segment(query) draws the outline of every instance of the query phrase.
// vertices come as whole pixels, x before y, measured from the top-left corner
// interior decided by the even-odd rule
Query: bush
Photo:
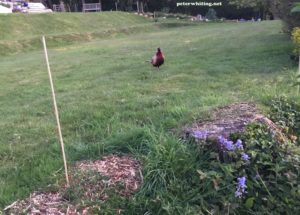
[[[299,2],[296,0],[280,0],[276,5],[276,11],[274,12],[278,13],[279,18],[283,20],[285,24],[284,30],[289,32],[295,27],[300,26],[300,13],[291,13],[291,11],[295,5],[296,2]]]
[[[297,213],[300,209],[300,190],[298,185],[300,182],[300,163],[299,156],[300,154],[299,147],[291,143],[280,143],[275,140],[274,139],[272,134],[267,127],[260,125],[253,125],[249,127],[245,137],[246,141],[245,141],[247,152],[251,157],[251,164],[244,169],[247,174],[249,179],[248,188],[248,198],[253,198],[255,203],[251,209],[255,211],[276,214],[288,214]]]
[[[198,165],[198,172],[201,182],[199,185],[202,195],[202,203],[201,207],[213,213],[220,214],[230,213],[235,214],[251,214],[255,213],[266,214],[296,214],[300,209],[300,147],[292,142],[288,142],[282,143],[277,141],[269,128],[261,124],[253,124],[248,126],[245,134],[233,134],[229,140],[221,136],[217,142],[209,142],[199,139],[195,139],[199,152],[199,160],[202,164]],[[288,136],[299,134],[300,124],[300,107],[294,102],[289,102],[286,98],[282,97],[272,101],[271,107],[270,116],[282,129]],[[203,135],[197,135],[203,139]]]
[[[270,106],[270,119],[274,121],[277,125],[281,127],[282,131],[292,138],[292,139],[299,135],[300,133],[300,106],[294,101],[287,99],[287,97],[282,96],[272,100]]]
[[[217,18],[217,14],[215,10],[213,8],[209,8],[208,12],[206,13],[205,17],[210,20],[216,20]]]

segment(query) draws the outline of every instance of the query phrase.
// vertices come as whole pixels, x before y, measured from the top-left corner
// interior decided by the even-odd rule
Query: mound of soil
[[[77,162],[70,172],[70,187],[66,188],[61,188],[60,192],[44,193],[40,193],[36,192],[32,194],[27,199],[15,202],[4,209],[5,214],[19,214],[42,215],[59,215],[63,214],[70,215],[77,215],[94,214],[92,212],[95,208],[82,205],[79,203],[74,205],[68,200],[72,200],[68,194],[72,195],[76,195],[77,199],[79,196],[81,201],[91,202],[96,201],[105,202],[109,197],[106,191],[110,189],[113,190],[120,195],[129,197],[137,190],[142,182],[141,168],[139,162],[133,158],[128,156],[121,156],[111,155],[103,157],[101,160],[91,161],[85,161]]]
[[[184,129],[184,132],[186,137],[190,136],[192,132],[199,131],[204,131],[208,132],[208,138],[212,139],[216,139],[221,136],[228,138],[230,134],[235,133],[241,133],[245,132],[246,126],[251,123],[262,123],[268,126],[273,133],[277,136],[280,141],[285,141],[286,137],[282,133],[278,127],[268,118],[259,112],[259,111],[254,103],[235,103],[229,105],[217,108],[213,110],[211,116],[211,120],[204,121],[200,121],[195,123],[191,126]]]

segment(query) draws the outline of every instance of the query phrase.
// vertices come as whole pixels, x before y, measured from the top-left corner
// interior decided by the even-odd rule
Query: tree
[[[119,0],[116,0],[115,3],[115,8],[117,12],[118,10],[118,6]]]
[[[283,20],[285,24],[285,29],[283,30],[291,31],[293,27],[298,26],[300,26],[300,13],[292,13],[291,11],[297,2],[298,4],[300,0],[229,0],[231,4],[233,4],[239,7],[263,7],[265,13],[267,12],[271,12],[274,18],[282,19]]]
[[[209,8],[208,12],[206,13],[205,17],[210,20],[216,20],[217,18],[217,14],[215,10],[213,8]]]
[[[295,13],[300,12],[300,3],[295,3],[294,7],[292,8],[291,13]]]
[[[255,8],[253,7],[266,6],[269,2],[269,0],[229,0],[230,4],[233,4],[239,7],[251,7]]]
[[[300,13],[291,13],[292,9],[296,6],[294,5],[300,2],[296,0],[280,0],[278,5],[278,9],[280,14],[280,18],[284,21],[285,25],[285,30],[290,32],[294,27],[300,26]]]
[[[271,13],[276,20],[277,17],[278,19],[277,14],[272,5],[272,1],[273,2],[277,0],[229,0],[229,3],[235,5],[240,8],[254,8],[256,12],[257,10],[259,13],[259,18],[263,18],[265,19],[267,14],[270,13]]]

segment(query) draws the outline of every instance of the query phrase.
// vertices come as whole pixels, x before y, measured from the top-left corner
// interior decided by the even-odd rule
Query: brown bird
[[[150,62],[153,66],[158,68],[159,70],[159,68],[164,62],[165,61],[165,57],[160,48],[158,48],[156,53],[152,58]]]

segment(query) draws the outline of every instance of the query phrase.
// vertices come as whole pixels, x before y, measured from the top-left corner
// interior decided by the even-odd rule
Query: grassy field
[[[254,23],[220,23],[190,24],[174,20],[155,22],[138,16],[119,13],[103,13],[103,15],[61,14],[22,16],[17,15],[0,17],[0,77],[0,116],[0,208],[16,200],[27,196],[34,190],[43,189],[50,184],[56,184],[63,177],[60,149],[57,138],[45,62],[39,37],[44,33],[50,42],[49,56],[54,78],[68,160],[70,165],[76,160],[97,158],[106,153],[132,153],[143,162],[144,168],[145,183],[140,192],[167,193],[171,199],[163,206],[184,205],[182,211],[178,210],[174,213],[187,214],[193,204],[186,195],[175,199],[171,194],[175,191],[166,192],[162,187],[167,186],[167,179],[161,175],[155,185],[150,185],[151,178],[150,169],[154,168],[162,173],[183,179],[186,173],[184,169],[176,170],[183,158],[187,159],[186,164],[195,162],[190,157],[194,154],[179,143],[178,138],[172,131],[179,131],[184,125],[209,116],[209,110],[214,107],[240,101],[253,101],[263,107],[270,99],[280,94],[294,95],[295,88],[290,86],[296,66],[288,59],[293,47],[287,34],[281,33],[281,23],[277,21]],[[161,47],[166,56],[166,63],[159,71],[144,62],[153,55],[157,47]],[[162,150],[168,151],[160,158],[157,153]],[[33,41],[28,49],[24,41]],[[86,35],[76,40],[74,34]]]

